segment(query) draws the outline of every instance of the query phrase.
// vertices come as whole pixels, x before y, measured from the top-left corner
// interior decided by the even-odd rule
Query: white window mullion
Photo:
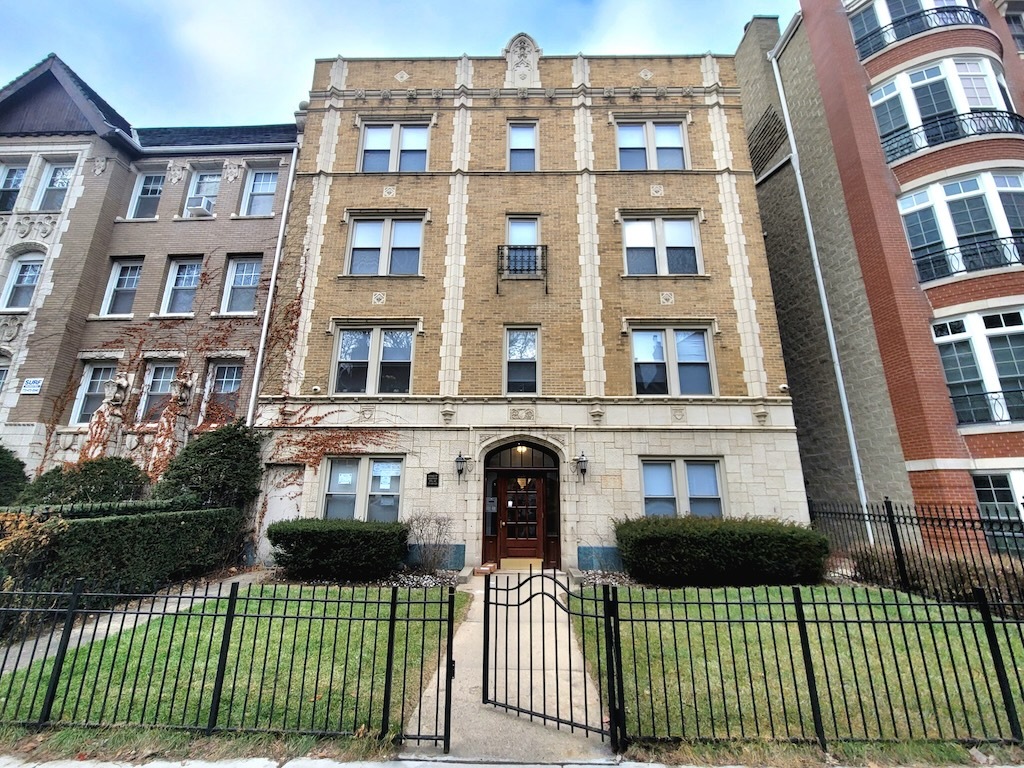
[[[996,238],[1008,238],[1012,236],[1010,229],[999,195],[999,190],[991,173],[985,172],[978,177],[983,191],[990,216],[996,231]]]
[[[897,75],[893,80],[897,87],[908,123],[909,129],[919,128],[922,124],[922,120],[908,73],[902,72]]]
[[[929,198],[933,201],[937,224],[944,244],[946,248],[955,247],[958,243],[956,231],[946,200],[946,196],[941,184],[934,184],[929,187]]]
[[[982,380],[985,392],[992,393],[998,393],[1002,390],[995,363],[988,343],[987,330],[984,326],[983,317],[979,314],[970,314],[964,317],[965,328],[971,344]],[[1005,334],[1006,329],[999,328],[992,332],[1001,335]],[[996,413],[1006,409],[997,407]]]
[[[961,80],[953,59],[944,59],[939,62],[940,72],[946,83],[957,114],[962,114],[969,113],[971,109],[966,97]]]

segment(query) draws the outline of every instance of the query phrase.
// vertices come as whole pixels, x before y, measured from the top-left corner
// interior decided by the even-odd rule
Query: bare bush
[[[435,573],[445,566],[451,547],[453,520],[448,516],[435,510],[415,513],[405,521],[409,529],[409,542],[418,549],[418,565],[424,572]]]

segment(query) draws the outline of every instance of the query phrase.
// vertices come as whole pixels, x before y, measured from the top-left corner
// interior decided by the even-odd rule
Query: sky
[[[521,31],[531,35],[546,55],[734,53],[746,23],[754,15],[777,15],[783,29],[798,9],[798,0],[478,0],[153,0],[0,0],[4,40],[0,55],[0,85],[8,83],[54,52],[135,127],[265,124],[292,122],[298,103],[307,97],[315,58],[360,57],[499,56],[510,39]]]

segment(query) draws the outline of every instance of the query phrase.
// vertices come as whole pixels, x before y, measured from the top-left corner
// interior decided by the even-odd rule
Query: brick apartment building
[[[437,511],[454,519],[454,564],[492,562],[597,568],[614,556],[613,518],[644,515],[761,516],[807,521],[805,492],[732,56],[545,56],[528,35],[517,35],[501,56],[421,59],[333,59],[316,61],[309,101],[299,108],[300,145],[273,319],[268,335],[257,425],[271,430],[260,524],[297,516],[389,521]]]
[[[1024,497],[1024,117],[1018,114],[1024,99],[1024,71],[1008,24],[989,0],[809,0],[781,35],[777,19],[757,17],[750,22],[735,57],[749,140],[810,498],[819,499],[891,498],[922,503],[982,504],[982,515],[1019,514],[1011,503]]]
[[[253,381],[272,261],[280,243],[287,182],[296,145],[296,125],[136,129],[53,54],[0,91],[0,432],[3,444],[17,453],[33,470],[100,455],[128,456],[156,475],[192,431],[245,416]]]

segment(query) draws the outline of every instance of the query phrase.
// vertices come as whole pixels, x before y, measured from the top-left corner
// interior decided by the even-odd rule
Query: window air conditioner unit
[[[191,216],[200,217],[207,217],[212,216],[214,204],[213,199],[203,196],[192,196],[187,198],[186,205],[186,209]]]

